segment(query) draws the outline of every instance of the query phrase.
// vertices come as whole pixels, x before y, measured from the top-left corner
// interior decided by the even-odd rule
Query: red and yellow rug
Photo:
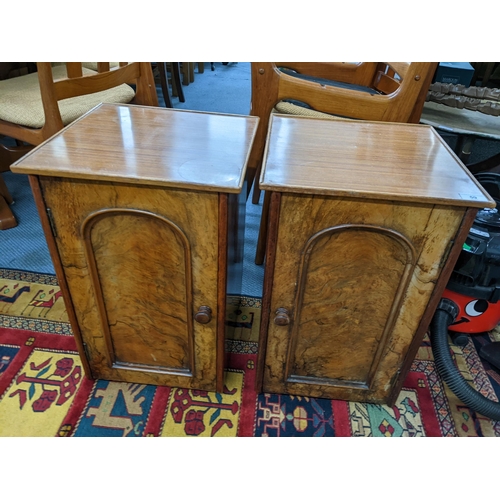
[[[428,339],[421,347],[395,405],[389,406],[271,394],[256,394],[254,387],[261,299],[249,297],[234,297],[240,304],[237,316],[227,319],[240,325],[232,338],[226,342],[229,360],[224,391],[220,393],[85,379],[57,282],[54,276],[0,269],[0,436],[120,436],[129,437],[152,436],[310,436],[500,436],[500,422],[494,422],[465,407],[443,383],[436,370]],[[496,400],[500,390],[500,376],[479,359],[474,343],[470,341],[465,348],[453,347],[458,366],[464,375],[486,396]],[[500,340],[498,332],[490,332],[488,338],[477,338],[475,342]]]

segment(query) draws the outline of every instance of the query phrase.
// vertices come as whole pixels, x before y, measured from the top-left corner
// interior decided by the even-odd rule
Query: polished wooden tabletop
[[[368,198],[373,199],[399,200],[437,203],[447,205],[476,207],[495,206],[494,201],[480,185],[432,127],[424,125],[360,121],[335,121],[279,115],[274,115],[271,120],[263,170],[261,174],[261,187],[265,190]]]
[[[146,185],[170,186],[190,189],[226,192],[239,192],[243,185],[247,161],[258,123],[258,117],[188,111],[154,107],[102,104],[61,131],[22,159],[11,166],[12,171],[18,173],[92,180],[105,180]]]

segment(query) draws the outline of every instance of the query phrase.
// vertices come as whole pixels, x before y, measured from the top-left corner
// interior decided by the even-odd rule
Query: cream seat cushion
[[[97,72],[97,62],[82,62],[82,65],[83,67]],[[118,67],[119,63],[117,62],[110,62],[110,69],[117,67]]]
[[[283,114],[288,114],[297,116],[301,116],[313,118],[319,118],[333,120],[349,120],[349,119],[321,112],[308,108],[296,105],[285,101],[281,101],[274,106],[273,112]]]
[[[37,72],[19,77],[0,81],[0,119],[23,126],[39,129],[43,127],[45,120]],[[114,88],[92,94],[65,99],[58,102],[63,124],[67,125],[87,112],[100,103],[128,103],[136,96],[134,91],[129,85],[123,84]],[[55,80],[67,77],[66,65],[52,67],[53,75]],[[83,75],[94,74],[97,73],[83,67]]]

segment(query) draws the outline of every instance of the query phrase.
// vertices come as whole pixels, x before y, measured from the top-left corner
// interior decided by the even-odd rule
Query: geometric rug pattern
[[[226,321],[236,327],[234,336],[226,340],[228,359],[224,390],[220,393],[171,387],[123,383],[104,380],[88,380],[84,374],[55,276],[0,269],[0,436],[119,437],[357,437],[405,437],[500,436],[500,424],[474,412],[461,403],[442,381],[435,367],[428,338],[424,339],[396,403],[392,406],[264,393],[256,394],[254,387],[260,317],[261,299],[252,297],[232,297],[240,305],[237,313]],[[476,354],[482,344],[500,339],[497,330],[473,337],[465,347],[451,346],[456,363],[465,378],[487,397],[497,401],[500,394],[500,375]]]

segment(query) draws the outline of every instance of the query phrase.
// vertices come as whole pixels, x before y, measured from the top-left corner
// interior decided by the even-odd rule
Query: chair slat
[[[321,62],[317,63],[301,62],[279,62],[275,63],[276,68],[283,67],[288,68],[308,76],[346,83],[350,83],[363,86],[369,86],[373,81],[376,74],[378,63],[368,62],[353,63],[335,62]]]
[[[68,78],[77,78],[82,76],[82,63],[76,62],[67,62],[66,65],[67,72]]]
[[[100,73],[110,71],[110,63],[108,62],[98,62],[97,65],[97,71]]]
[[[400,82],[395,79],[394,77],[382,72],[378,72],[373,85],[379,91],[384,94],[391,94],[397,90],[400,86]]]
[[[77,96],[98,92],[115,87],[124,83],[132,83],[141,75],[139,63],[132,63],[124,67],[119,67],[114,70],[96,74],[83,76],[79,79],[65,80],[54,82],[57,100],[60,100]]]

